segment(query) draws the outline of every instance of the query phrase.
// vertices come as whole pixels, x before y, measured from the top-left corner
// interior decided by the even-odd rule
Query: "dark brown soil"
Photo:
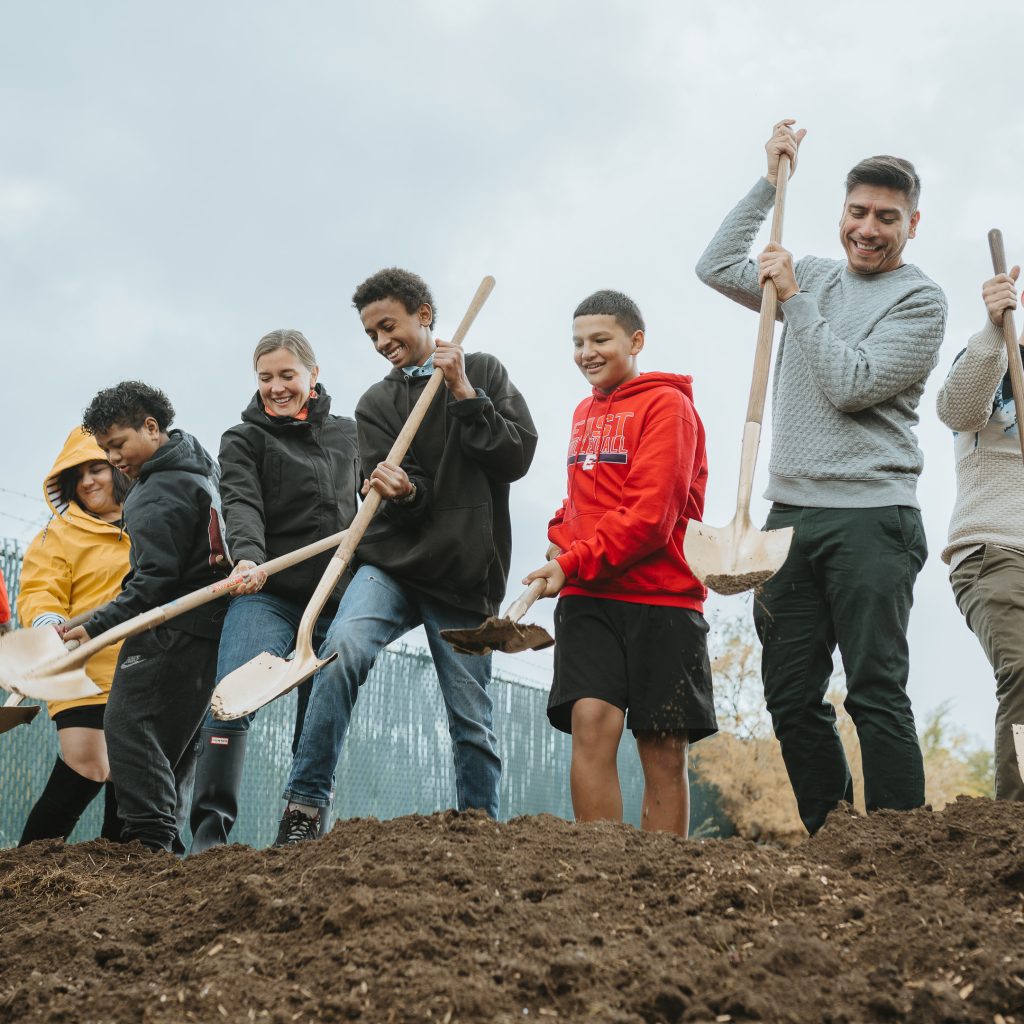
[[[283,850],[219,849],[184,862],[98,841],[75,846],[47,843],[0,853],[0,1022],[356,1021],[406,1022],[526,1021],[651,1022],[702,1021],[832,1022],[1024,1022],[1024,807],[963,798],[942,812],[880,813],[865,819],[837,811],[819,836],[789,849],[734,840],[683,841],[612,825],[575,826],[549,816],[496,824],[477,814],[344,821],[323,841]]]

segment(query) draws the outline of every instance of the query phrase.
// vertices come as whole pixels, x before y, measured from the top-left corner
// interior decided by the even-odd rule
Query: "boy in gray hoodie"
[[[782,246],[770,243],[755,262],[749,256],[754,237],[773,205],[780,157],[786,155],[794,168],[803,135],[788,118],[777,124],[767,145],[767,172],[727,217],[697,264],[698,277],[730,298],[756,311],[767,278],[776,283],[783,326],[774,368],[770,477],[765,496],[773,502],[765,529],[796,529],[786,565],[759,591],[753,618],[763,646],[762,674],[767,704],[805,827],[814,833],[839,801],[853,801],[851,777],[826,694],[838,645],[847,681],[846,708],[855,724],[861,746],[867,808],[909,809],[924,804],[923,761],[906,686],[909,666],[906,636],[915,579],[928,553],[915,488],[924,462],[913,429],[918,419],[916,410],[945,332],[946,302],[942,291],[914,266],[903,263],[903,249],[918,227],[920,181],[910,162],[888,155],[866,159],[849,171],[839,232],[846,260],[805,257],[795,262]]]

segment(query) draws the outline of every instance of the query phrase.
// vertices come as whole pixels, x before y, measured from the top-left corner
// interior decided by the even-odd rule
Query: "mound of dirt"
[[[497,824],[478,814],[340,821],[326,839],[289,849],[222,848],[185,861],[99,841],[69,847],[55,842],[0,853],[0,1022],[358,1021],[447,1023],[477,1021],[706,1022],[1024,1022],[1024,815],[1020,806],[963,798],[940,813],[833,814],[819,836],[787,849],[734,840],[686,841],[607,824],[578,826],[545,815]]]

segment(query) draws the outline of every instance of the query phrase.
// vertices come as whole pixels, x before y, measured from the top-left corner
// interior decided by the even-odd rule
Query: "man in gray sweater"
[[[958,606],[987,654],[996,678],[995,765],[996,798],[1024,800],[1024,786],[1014,744],[1013,724],[1024,727],[1024,503],[1024,464],[1021,457],[1016,409],[1007,369],[1007,355],[1001,327],[1004,310],[1017,307],[1016,283],[1020,268],[1014,267],[1010,273],[996,276],[985,283],[982,292],[988,315],[984,328],[968,340],[967,348],[957,356],[938,396],[938,414],[943,423],[953,430],[958,492],[950,523],[949,540],[941,558],[950,565],[950,579]]]
[[[785,153],[794,168],[803,133],[788,119],[777,124],[767,145],[767,173],[728,215],[697,264],[700,279],[740,304],[758,310],[765,280],[775,281],[784,325],[774,368],[770,480],[765,496],[773,502],[765,529],[796,528],[787,562],[755,597],[754,623],[763,646],[762,675],[767,703],[805,827],[814,833],[839,801],[853,801],[851,776],[826,694],[838,645],[846,674],[846,708],[855,724],[861,747],[867,809],[908,809],[924,804],[923,764],[907,687],[909,664],[906,636],[915,580],[928,552],[915,487],[924,462],[914,434],[918,405],[945,331],[946,303],[943,292],[916,267],[903,263],[903,249],[917,229],[920,182],[911,163],[888,155],[866,159],[849,171],[840,228],[845,261],[806,256],[794,263],[789,252],[771,242],[755,262],[749,255],[755,236],[773,206],[780,157]]]

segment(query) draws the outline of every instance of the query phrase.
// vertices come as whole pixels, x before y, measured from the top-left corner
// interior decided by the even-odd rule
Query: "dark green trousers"
[[[867,809],[910,809],[924,804],[924,770],[912,709],[906,692],[909,664],[906,634],[913,597],[913,585],[928,553],[920,512],[904,505],[856,509],[823,509],[774,504],[764,529],[796,528],[785,566],[755,596],[754,623],[762,645],[762,676],[766,701],[804,824],[811,834],[822,826],[828,813],[841,801],[853,801],[851,775],[837,731],[835,711],[826,697],[837,645],[847,679],[845,707],[855,725],[860,742]]]

